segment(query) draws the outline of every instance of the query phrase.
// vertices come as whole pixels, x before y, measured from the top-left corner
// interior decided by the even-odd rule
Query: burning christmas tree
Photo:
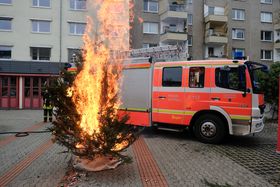
[[[120,153],[135,141],[137,132],[135,128],[126,124],[129,117],[125,115],[121,116],[118,113],[118,109],[121,103],[119,96],[123,62],[125,57],[117,55],[119,51],[127,51],[129,44],[128,36],[129,34],[129,14],[130,6],[128,0],[117,1],[113,0],[95,0],[92,5],[96,11],[94,14],[95,20],[88,18],[86,30],[83,38],[84,42],[84,47],[80,59],[77,64],[78,70],[76,75],[65,72],[61,78],[53,81],[49,89],[54,102],[56,119],[51,129],[57,142],[67,147],[76,157],[80,163],[84,164],[84,168],[91,170],[97,170],[104,169],[100,163],[108,162],[117,163],[125,157]]]

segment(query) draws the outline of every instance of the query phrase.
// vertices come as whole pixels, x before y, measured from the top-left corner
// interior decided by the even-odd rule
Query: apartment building
[[[189,56],[192,59],[238,58],[247,57],[251,60],[269,64],[275,61],[279,61],[279,24],[278,22],[280,14],[280,0],[194,0],[179,1],[173,0],[139,0],[137,7],[137,16],[142,18],[143,23],[137,22],[137,31],[132,36],[133,48],[147,47],[151,47],[159,45],[187,43]],[[148,32],[150,28],[153,32]]]
[[[83,44],[82,37],[86,24],[87,5],[86,0],[0,0],[0,108],[40,108],[42,105],[42,90],[48,81],[49,77],[58,75],[62,65],[62,63],[71,61],[76,50],[79,50]]]

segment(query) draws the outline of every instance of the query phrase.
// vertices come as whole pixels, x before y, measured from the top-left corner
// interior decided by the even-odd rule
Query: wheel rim
[[[215,136],[216,132],[216,125],[215,127],[214,123],[210,122],[204,122],[201,126],[201,132],[203,136],[207,137],[211,137]]]

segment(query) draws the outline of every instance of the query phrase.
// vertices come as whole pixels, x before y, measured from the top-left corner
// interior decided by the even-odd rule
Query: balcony
[[[175,27],[174,29],[168,28],[164,28],[164,32],[160,37],[160,41],[164,43],[172,42],[176,42],[187,41],[188,36],[187,32],[178,30],[177,31]]]
[[[218,32],[214,32],[212,33],[207,33],[205,37],[205,43],[208,44],[226,44],[228,43],[228,39],[226,35],[226,33]]]
[[[279,39],[275,41],[274,46],[275,49],[280,49],[280,39]]]
[[[167,5],[165,9],[160,10],[160,13],[159,11],[161,21],[170,22],[174,21],[180,19],[178,20],[182,19],[186,20],[187,18],[187,9],[185,4],[175,4],[169,5],[171,4]]]
[[[278,30],[280,30],[280,23],[274,25],[274,29],[277,31]]]
[[[221,23],[227,23],[228,21],[228,20],[227,16],[223,15],[210,15],[209,13],[209,15],[205,17],[205,23],[212,22],[216,23],[214,22]]]

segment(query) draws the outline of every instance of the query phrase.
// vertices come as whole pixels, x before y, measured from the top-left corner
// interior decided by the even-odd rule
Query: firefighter
[[[47,122],[48,115],[49,117],[49,122],[53,122],[52,121],[53,105],[52,104],[51,97],[47,89],[46,90],[43,95],[43,102],[44,118],[44,122]]]

